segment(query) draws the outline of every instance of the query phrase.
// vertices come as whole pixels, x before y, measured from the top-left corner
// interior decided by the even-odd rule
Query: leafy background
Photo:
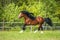
[[[18,16],[21,10],[28,10],[30,12],[34,13],[35,16],[40,16],[44,18],[49,17],[51,18],[53,22],[58,22],[56,21],[60,22],[60,3],[59,5],[60,1],[58,0],[0,0],[0,21],[1,23],[4,19],[5,22],[9,22],[20,21],[18,18]],[[21,19],[21,21],[22,21],[22,20]]]

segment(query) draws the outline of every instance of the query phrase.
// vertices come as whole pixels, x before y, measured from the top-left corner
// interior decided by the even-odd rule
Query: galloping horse
[[[39,25],[38,30],[39,31],[41,27],[41,30],[43,30],[42,24],[45,22],[49,25],[52,26],[53,25],[51,19],[49,18],[43,18],[39,16],[38,17],[34,17],[33,13],[31,13],[27,11],[21,11],[18,17],[18,18],[22,18],[23,17],[25,22],[22,29],[23,31],[20,32],[23,32],[26,28],[26,25]]]

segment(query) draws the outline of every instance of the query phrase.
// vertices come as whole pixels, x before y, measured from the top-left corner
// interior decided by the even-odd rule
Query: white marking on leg
[[[37,31],[34,31],[35,34],[38,30],[35,30]]]
[[[41,31],[41,35],[42,34],[45,32]]]
[[[23,30],[22,30],[18,33],[23,33]]]

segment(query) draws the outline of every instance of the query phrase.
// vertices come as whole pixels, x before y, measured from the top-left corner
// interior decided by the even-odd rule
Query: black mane
[[[21,11],[21,13],[26,14],[30,19],[35,20],[34,14],[32,13],[27,12],[29,11]]]

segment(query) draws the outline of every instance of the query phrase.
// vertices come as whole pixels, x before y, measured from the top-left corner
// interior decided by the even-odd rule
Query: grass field
[[[19,33],[19,31],[0,31],[0,40],[60,40],[60,30],[55,30],[57,31],[44,31],[44,33],[42,34],[39,32],[35,33],[28,31],[30,32],[26,32],[26,31],[23,33]]]

